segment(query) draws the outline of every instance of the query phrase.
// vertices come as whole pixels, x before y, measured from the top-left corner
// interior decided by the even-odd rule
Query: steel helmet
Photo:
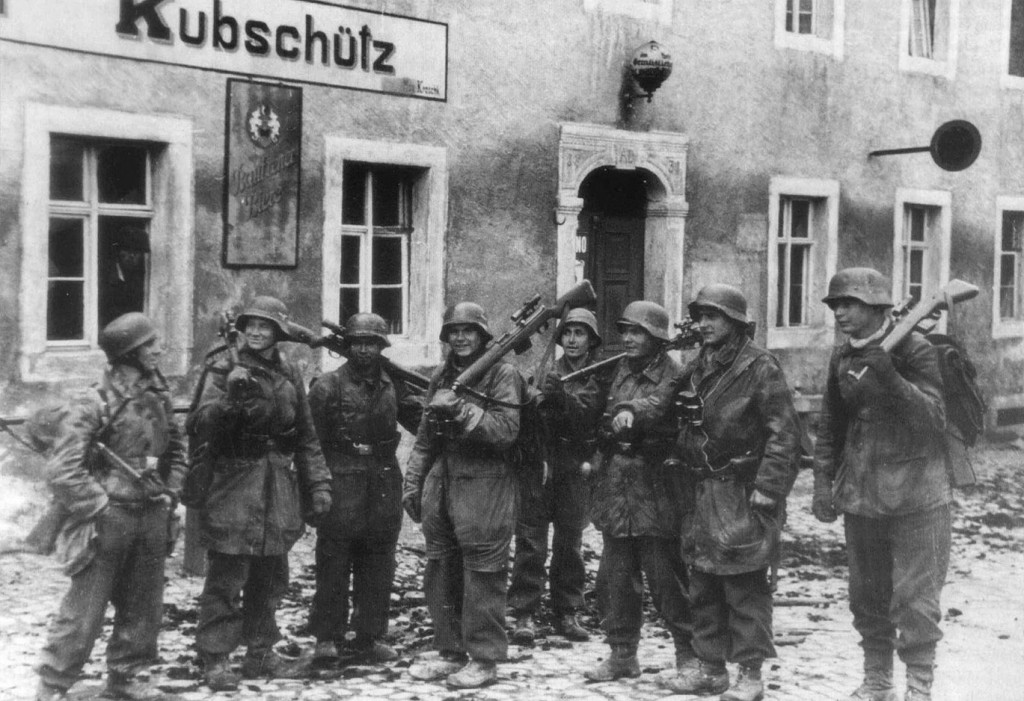
[[[830,280],[827,294],[822,301],[827,304],[845,298],[858,300],[869,306],[893,306],[890,281],[877,270],[865,267],[851,267],[839,271]]]
[[[275,297],[263,295],[255,298],[252,302],[236,319],[235,326],[238,331],[244,333],[248,321],[253,318],[259,318],[270,322],[276,327],[278,340],[290,338],[288,331],[288,310],[284,303]]]
[[[116,318],[105,326],[99,334],[99,344],[105,353],[109,362],[113,362],[157,337],[157,331],[149,318],[140,312],[129,312]]]
[[[741,291],[735,287],[724,283],[714,283],[704,287],[699,291],[695,300],[689,304],[688,309],[691,318],[696,319],[700,308],[707,308],[717,310],[729,318],[742,324],[750,323],[747,314],[747,300]]]
[[[621,316],[615,323],[621,332],[623,326],[640,326],[655,338],[667,341],[669,337],[668,329],[669,325],[668,313],[662,306],[650,301],[634,301],[627,305]]]
[[[344,337],[345,341],[349,342],[357,338],[371,338],[380,342],[383,347],[387,347],[391,345],[387,337],[387,321],[377,314],[361,312],[353,315],[346,321]]]
[[[461,302],[447,308],[444,314],[442,326],[439,337],[442,342],[447,342],[447,336],[451,326],[462,324],[468,324],[479,330],[483,336],[485,344],[494,338],[489,329],[488,319],[484,310],[480,305],[472,302]]]
[[[556,342],[561,345],[561,337],[562,333],[568,324],[573,323],[582,325],[590,331],[591,335],[591,347],[595,348],[601,345],[603,339],[598,331],[596,317],[593,312],[585,308],[577,307],[570,310],[556,331]]]

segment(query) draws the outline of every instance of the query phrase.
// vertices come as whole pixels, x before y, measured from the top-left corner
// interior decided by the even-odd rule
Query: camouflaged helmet
[[[561,337],[564,330],[571,323],[579,324],[585,327],[589,330],[591,337],[591,347],[596,348],[601,345],[603,340],[598,330],[597,319],[593,312],[587,309],[580,307],[570,309],[563,322],[559,326],[556,332],[556,342],[560,345],[562,345]]]
[[[730,319],[743,324],[750,323],[747,314],[747,300],[741,291],[735,287],[724,283],[715,283],[703,287],[699,292],[695,300],[687,306],[691,319],[697,319],[701,308],[713,309],[720,312]]]
[[[442,326],[439,337],[442,342],[447,342],[447,336],[451,326],[463,324],[472,326],[480,331],[483,336],[485,344],[494,338],[489,329],[488,320],[486,314],[481,306],[472,302],[460,302],[448,308],[444,313]]]
[[[346,321],[344,338],[347,343],[358,338],[371,338],[380,342],[383,347],[391,346],[387,336],[387,323],[383,317],[373,313],[360,312],[353,315]]]
[[[273,324],[277,330],[277,340],[289,339],[288,326],[288,310],[284,303],[273,296],[256,296],[252,303],[236,318],[235,327],[239,332],[244,333],[248,321],[253,318],[263,319]]]
[[[832,302],[842,299],[854,299],[870,306],[878,306],[891,307],[893,304],[891,296],[891,285],[888,279],[877,270],[865,267],[851,267],[839,271],[830,279],[827,295],[821,301],[831,306]]]
[[[105,326],[100,333],[98,343],[105,353],[109,362],[113,362],[157,337],[157,331],[149,318],[140,312],[129,312],[118,317]]]
[[[661,305],[648,301],[634,301],[627,306],[616,324],[621,333],[623,326],[638,326],[644,329],[654,338],[665,341],[669,340],[669,319],[667,311]]]

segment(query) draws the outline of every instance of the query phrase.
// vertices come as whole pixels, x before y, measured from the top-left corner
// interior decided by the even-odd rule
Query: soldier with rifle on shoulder
[[[332,508],[318,524],[315,559],[316,589],[310,614],[310,627],[317,640],[314,661],[321,665],[336,663],[343,657],[369,662],[389,662],[398,658],[397,652],[383,642],[388,626],[390,597],[396,566],[396,548],[402,521],[402,477],[395,454],[400,439],[399,424],[411,432],[417,431],[423,407],[422,395],[411,393],[405,382],[391,376],[381,351],[389,346],[387,321],[375,313],[357,313],[348,319],[343,330],[346,362],[338,369],[320,376],[311,389],[309,399],[313,419],[333,482]],[[345,635],[350,629],[356,635],[350,644]]]
[[[56,438],[47,468],[49,485],[56,501],[66,513],[65,533],[84,523],[90,526],[76,545],[64,567],[72,583],[53,621],[37,668],[40,678],[36,701],[64,698],[79,676],[101,631],[108,602],[115,605],[113,632],[107,650],[108,677],[104,696],[115,699],[150,700],[173,698],[138,677],[154,661],[163,610],[164,564],[169,550],[168,521],[175,508],[185,472],[184,439],[175,420],[169,389],[157,366],[161,351],[158,334],[149,318],[137,311],[118,316],[100,331],[99,342],[109,363],[98,389],[71,403],[54,433]]]

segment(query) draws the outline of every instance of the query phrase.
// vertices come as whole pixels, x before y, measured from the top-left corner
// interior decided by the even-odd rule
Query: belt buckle
[[[373,455],[373,446],[368,444],[363,444],[353,443],[353,448],[357,455],[364,456],[369,456]]]

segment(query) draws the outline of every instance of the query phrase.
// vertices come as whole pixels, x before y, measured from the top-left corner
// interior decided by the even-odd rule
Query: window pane
[[[51,218],[49,234],[49,269],[48,278],[80,278],[84,276],[83,219],[67,219]]]
[[[79,340],[84,338],[84,283],[80,281],[51,281],[48,285],[47,314],[47,340]]]
[[[1000,318],[1012,318],[1016,316],[1015,302],[1016,298],[1017,256],[1013,254],[1005,254],[1000,257],[999,300]]]
[[[806,266],[809,249],[804,246],[794,246],[791,250],[790,275],[789,310],[788,325],[793,326],[803,325]]]
[[[405,184],[408,176],[396,169],[391,168],[375,169],[373,183],[374,212],[373,216],[374,226],[404,226],[408,224],[408,219],[406,215],[408,208],[407,199],[408,189]]]
[[[84,200],[83,185],[83,161],[84,149],[81,144],[70,139],[54,136],[51,140],[50,182],[50,200],[63,200],[80,201]]]
[[[910,250],[909,280],[912,285],[916,284],[918,285],[923,284],[923,276],[924,254],[923,250]]]
[[[402,284],[403,280],[402,251],[404,240],[396,236],[374,236],[373,241],[373,251],[372,284]]]
[[[813,31],[813,0],[800,0],[799,34],[811,34]]]
[[[402,334],[402,327],[403,315],[402,311],[403,291],[399,289],[373,289],[372,311],[387,320],[390,334]]]
[[[1009,58],[1008,73],[1015,76],[1024,76],[1024,0],[1013,0],[1011,13]]]
[[[340,300],[338,320],[340,324],[344,324],[350,316],[360,311],[359,306],[359,292],[358,288],[342,288],[340,291]]]
[[[145,220],[131,218],[99,217],[97,261],[98,271],[98,300],[99,308],[98,319],[100,328],[123,314],[134,311],[145,312],[147,285],[147,259],[150,247]]]
[[[925,233],[926,210],[920,207],[912,207],[908,209],[910,214],[909,231],[909,239],[912,241],[925,241]]]
[[[1003,224],[1001,248],[1002,251],[1021,251],[1022,233],[1024,233],[1024,213],[1018,212],[1003,212]]]
[[[365,225],[366,221],[365,211],[366,201],[366,176],[368,169],[366,165],[361,163],[345,162],[343,173],[343,189],[342,218],[343,224],[354,225]]]
[[[359,236],[342,235],[341,260],[341,284],[359,284],[360,248],[361,240]]]
[[[109,145],[98,148],[97,167],[97,176],[100,202],[122,204],[146,204],[147,180],[147,152],[145,148],[137,145]]]
[[[807,200],[791,200],[791,229],[790,236],[794,238],[807,238],[810,236],[809,223],[811,202]]]
[[[776,326],[781,327],[787,326],[785,322],[788,305],[785,272],[785,268],[787,257],[787,244],[778,245],[777,257],[779,268],[776,272],[777,286],[777,305]]]
[[[795,0],[787,0],[786,3],[785,29],[788,33],[793,31],[793,16],[794,12],[793,8],[793,4]]]

